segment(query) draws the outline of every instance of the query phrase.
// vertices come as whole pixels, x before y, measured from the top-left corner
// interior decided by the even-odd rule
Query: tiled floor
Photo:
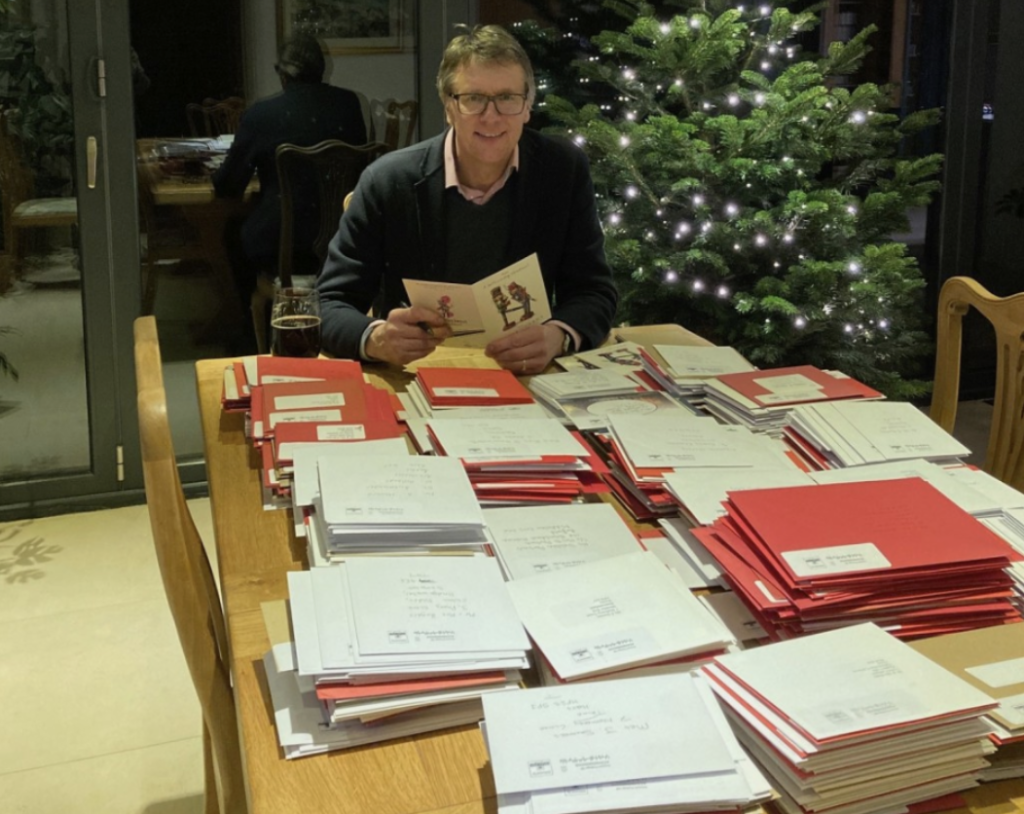
[[[203,780],[200,712],[162,588],[145,505],[111,510],[0,524],[0,733],[0,812],[16,814],[197,814],[202,811]],[[208,498],[189,502],[204,541],[213,540]]]
[[[0,813],[18,814],[198,814],[202,808],[202,773],[199,710],[164,596],[152,544],[146,507],[140,506],[0,525]],[[982,401],[962,404],[956,434],[978,454],[971,459],[980,463],[990,407]],[[208,498],[189,502],[199,530],[207,544],[213,541]]]

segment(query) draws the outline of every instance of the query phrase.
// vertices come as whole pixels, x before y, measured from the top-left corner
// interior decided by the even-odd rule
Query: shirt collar
[[[503,174],[486,190],[476,190],[461,183],[458,177],[454,152],[454,128],[449,128],[445,138],[444,146],[445,188],[455,187],[466,200],[479,205],[484,204],[503,188],[512,172],[519,169],[519,144],[515,146],[511,159]]]

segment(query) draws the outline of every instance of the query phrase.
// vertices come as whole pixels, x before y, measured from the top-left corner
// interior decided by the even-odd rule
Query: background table
[[[157,143],[168,139],[140,139],[137,143],[137,172],[143,229],[153,228],[168,220],[164,215],[168,214],[184,223],[193,234],[199,255],[210,267],[220,300],[226,307],[222,309],[221,319],[237,320],[238,309],[235,305],[238,295],[225,243],[225,230],[230,219],[241,220],[253,207],[253,195],[260,189],[257,180],[249,184],[242,198],[217,198],[209,175],[191,177],[164,174],[154,150]],[[148,238],[154,246],[161,242],[162,236],[155,233]],[[174,255],[173,247],[161,254]]]
[[[290,511],[265,511],[261,508],[259,462],[244,435],[242,413],[222,413],[220,405],[223,371],[230,359],[197,361],[196,372],[221,586],[231,648],[230,654],[251,814],[318,814],[323,811],[355,814],[497,814],[495,792],[482,737],[475,725],[287,762],[278,747],[262,660],[270,646],[259,604],[287,597],[286,572],[306,568],[305,543],[294,536]],[[964,794],[970,806],[956,810],[960,814],[1007,814],[1024,811],[1024,779],[987,784]],[[703,339],[676,326],[646,326],[613,333],[613,337],[643,341],[707,344]],[[366,367],[377,384],[400,389],[411,374],[382,367]],[[448,355],[454,365],[463,351]]]

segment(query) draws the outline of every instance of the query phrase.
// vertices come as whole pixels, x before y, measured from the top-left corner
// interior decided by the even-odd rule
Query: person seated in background
[[[226,240],[243,309],[247,312],[258,273],[273,277],[278,264],[281,211],[280,192],[275,160],[277,146],[286,143],[309,147],[330,138],[361,146],[368,138],[359,98],[356,92],[324,83],[325,59],[318,40],[309,36],[298,36],[282,44],[275,69],[283,87],[280,93],[256,102],[244,112],[227,157],[211,179],[219,197],[241,197],[255,172],[261,186],[255,207],[242,223],[230,225]],[[312,248],[318,228],[318,214],[315,178],[297,184],[294,236],[295,254],[293,267],[296,274],[316,275],[319,271],[319,261]]]
[[[333,241],[317,284],[321,297],[323,349],[338,356],[403,365],[426,355],[452,334],[441,315],[432,309],[404,306],[403,278],[473,283],[536,251],[552,307],[553,320],[493,340],[484,351],[503,367],[520,374],[541,372],[556,355],[592,348],[607,338],[617,306],[617,293],[605,255],[588,162],[583,152],[572,142],[525,129],[536,91],[531,62],[520,44],[500,26],[480,26],[460,32],[447,46],[438,73],[437,86],[449,127],[445,133],[381,157],[365,170]],[[366,312],[379,296],[379,318],[370,318]]]

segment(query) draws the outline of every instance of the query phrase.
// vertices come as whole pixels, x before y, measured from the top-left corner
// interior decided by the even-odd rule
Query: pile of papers
[[[420,456],[361,455],[355,453],[344,457],[318,457],[319,493],[314,498],[313,526],[324,549],[331,554],[421,552],[432,547],[476,546],[486,542],[482,512],[464,469],[453,459]]]
[[[570,503],[583,495],[609,491],[601,476],[607,469],[580,438],[553,418],[466,418],[455,421],[431,418],[426,426],[432,453],[457,460],[464,468],[481,504],[487,506],[529,505],[539,503]]]
[[[320,495],[320,480],[319,465],[321,460],[336,459],[344,466],[346,461],[356,465],[366,465],[366,456],[386,456],[401,459],[409,458],[412,453],[404,437],[342,443],[297,443],[292,445],[293,475],[291,494],[294,528],[297,537],[307,539],[309,564],[314,565],[326,565],[342,556],[329,550],[319,530],[319,524],[315,522],[315,505]],[[420,552],[423,547],[414,547],[415,551]]]
[[[695,406],[702,404],[705,391],[705,383],[709,378],[726,374],[750,371],[757,369],[749,361],[733,348],[726,346],[690,346],[655,344],[652,351],[643,349],[640,354],[645,372],[667,392]]]
[[[612,505],[602,502],[565,505],[527,507],[512,511],[502,508],[484,510],[486,530],[491,546],[507,580],[513,580],[575,567],[587,562],[642,551],[641,544]]]
[[[642,346],[636,342],[628,341],[623,341],[610,345],[606,345],[590,350],[577,353],[572,355],[555,357],[555,363],[567,371],[602,369],[616,370],[620,372],[641,371],[643,367],[641,356]]]
[[[974,786],[993,748],[983,716],[993,708],[993,699],[872,624],[865,624],[723,656],[701,669],[720,698],[740,740],[768,776],[781,796],[778,803],[787,814],[861,814],[893,810]]]
[[[539,688],[485,697],[483,728],[501,814],[586,814],[590,812],[672,812],[738,811],[772,795],[768,783],[740,747],[704,680],[691,675],[671,675],[553,688]]]
[[[246,432],[260,457],[264,507],[281,508],[295,505],[291,499],[294,477],[294,455],[297,448],[312,444],[327,447],[337,443],[403,437],[406,432],[396,419],[395,406],[389,393],[367,384],[359,363],[354,361],[257,356],[247,358],[226,368],[222,401],[225,410],[245,410],[247,417]]]
[[[1015,506],[1011,508],[1004,508],[1000,512],[981,518],[982,522],[1010,544],[1024,559],[1024,508]],[[1008,570],[1014,582],[1018,606],[1024,616],[1024,561],[1014,561]]]
[[[528,641],[509,598],[495,560],[485,557],[393,557],[357,557],[334,566],[289,573],[289,602],[294,643],[294,661],[289,663],[287,649],[274,649],[272,689],[280,736],[315,718],[322,737],[310,747],[344,748],[480,720],[480,697],[488,693],[518,691],[520,669],[527,667]],[[290,757],[315,752],[296,748]]]
[[[653,390],[635,379],[627,367],[620,370],[603,368],[594,370],[586,369],[534,377],[529,385],[532,392],[566,424],[570,424],[580,430],[607,430],[612,415],[628,414],[647,415],[669,411],[687,410],[679,402],[657,390]]]
[[[1020,553],[925,481],[914,477],[896,480],[828,484],[729,492],[726,516],[693,532],[717,561],[727,584],[741,597],[773,640],[868,621],[877,623],[904,639],[1019,621],[1007,566],[1023,559]]]
[[[521,620],[542,657],[538,668],[546,684],[616,675],[639,667],[660,672],[686,671],[735,643],[726,628],[697,600],[681,579],[648,550],[584,562],[569,568],[517,578],[507,586]]]
[[[689,472],[690,478],[700,480],[704,472],[717,473],[724,471],[747,470],[795,471],[796,467],[786,456],[784,448],[774,439],[754,433],[743,427],[724,425],[709,417],[700,417],[685,413],[647,416],[621,415],[611,417],[609,434],[612,457],[618,468],[612,470],[613,476],[618,473],[620,486],[643,493],[648,499],[674,507],[673,514],[678,513],[678,505],[687,506],[686,487],[674,493],[668,484],[671,473]]]
[[[831,469],[905,460],[921,459],[945,465],[957,464],[971,451],[909,402],[868,401],[839,401],[819,404],[798,405],[787,416],[784,434],[787,441],[813,469]]]
[[[776,435],[781,434],[789,411],[798,404],[839,400],[882,399],[883,394],[840,372],[823,370],[810,365],[797,366],[719,375],[706,380],[704,409],[727,423],[744,425],[751,429]]]

